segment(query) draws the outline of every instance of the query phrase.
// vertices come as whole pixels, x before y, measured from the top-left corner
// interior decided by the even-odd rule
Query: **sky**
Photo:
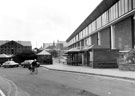
[[[102,0],[0,0],[0,40],[6,40],[25,41],[30,41],[32,42],[32,46],[33,48],[37,47],[41,47],[43,43],[50,43],[57,42],[57,40],[64,41],[69,37],[86,18],[97,6]]]

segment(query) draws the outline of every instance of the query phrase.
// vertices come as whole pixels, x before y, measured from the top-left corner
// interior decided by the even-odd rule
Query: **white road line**
[[[0,90],[0,95],[2,96],[6,96],[1,89]]]

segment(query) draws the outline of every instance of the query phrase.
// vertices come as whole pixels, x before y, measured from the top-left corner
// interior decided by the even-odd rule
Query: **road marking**
[[[6,96],[2,90],[0,88],[0,95],[2,96]]]
[[[111,92],[108,92],[109,95],[111,95]]]
[[[21,92],[24,92],[22,93],[21,94],[18,88],[13,81],[6,78],[2,77],[5,81],[6,80],[9,85],[9,87],[8,96],[10,96],[11,93],[12,95],[13,90],[15,92],[14,95],[17,96],[19,95],[17,94],[20,94],[24,96],[29,96],[31,95],[26,92],[22,90]],[[1,89],[0,92],[0,96],[6,96],[2,91]]]

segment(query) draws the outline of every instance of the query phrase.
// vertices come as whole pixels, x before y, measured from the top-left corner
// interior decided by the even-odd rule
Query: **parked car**
[[[3,63],[2,66],[2,67],[7,68],[19,67],[19,64],[14,61],[7,61]]]
[[[25,60],[25,61],[21,63],[21,66],[25,68],[31,67],[29,66],[32,64],[33,60]]]
[[[31,63],[32,65],[33,60],[25,60],[25,61],[21,63],[21,66],[24,68],[26,68],[30,67]],[[37,61],[37,67],[41,66],[40,65],[39,61],[38,63]]]

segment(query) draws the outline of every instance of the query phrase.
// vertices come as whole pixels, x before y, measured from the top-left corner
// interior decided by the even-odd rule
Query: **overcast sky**
[[[40,47],[44,41],[46,43],[51,43],[54,41],[56,42],[57,40],[64,41],[71,35],[74,31],[84,20],[96,7],[102,0],[0,0],[0,40],[12,40],[31,41],[34,48],[35,46]]]

